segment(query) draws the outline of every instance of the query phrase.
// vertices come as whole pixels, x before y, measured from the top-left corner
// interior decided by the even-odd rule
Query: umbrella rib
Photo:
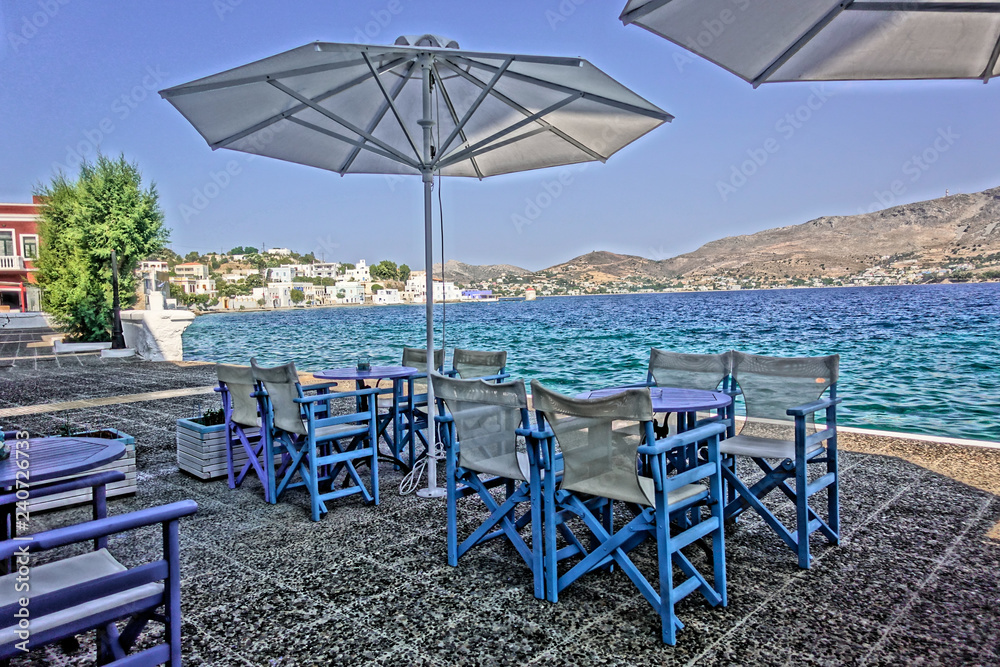
[[[546,121],[539,119],[539,124],[547,128],[557,136],[589,155],[594,159],[602,162],[606,162],[606,157],[599,154]],[[494,88],[491,92],[491,95],[518,112],[525,115],[530,115],[530,111]],[[443,61],[444,64],[464,78],[481,87],[485,85],[482,81],[461,69],[449,61]],[[582,91],[573,91],[578,94]]]
[[[390,96],[371,61],[364,52],[362,55],[371,73],[374,80],[393,113],[397,121],[413,150],[417,160],[422,160],[421,156],[421,152],[405,124],[392,96]]]
[[[988,82],[992,77],[994,68],[995,69],[997,62],[1000,57],[1000,38],[999,36],[997,42],[995,45],[990,58],[982,76],[984,84]]]
[[[416,66],[416,59],[410,61],[410,65],[406,72],[395,85],[392,95],[394,100],[400,94],[406,84],[411,78]],[[389,108],[388,104],[383,104],[368,127],[368,132],[372,133],[384,117]],[[350,167],[360,153],[361,147],[356,147],[349,156],[338,173],[345,173]]]
[[[496,84],[514,60],[510,56],[497,71],[486,85],[481,90],[479,95],[470,107],[461,120],[439,148],[439,153],[445,153],[457,135],[461,133],[463,141],[466,141],[464,130],[465,126],[482,103],[494,88]]]
[[[756,88],[785,64],[823,29],[829,24],[843,11],[852,6],[853,0],[845,0],[835,6],[772,62],[757,76],[749,82]]]
[[[436,168],[445,167],[475,155],[487,152],[481,149],[492,144],[498,139],[508,135],[524,126],[541,120],[544,116],[565,106],[579,98],[583,94],[579,92],[561,100],[538,112],[534,113],[480,141],[475,144],[453,154],[447,159],[443,159],[435,163]],[[493,150],[494,146],[490,146],[489,150]],[[546,129],[552,129],[550,125]]]
[[[442,147],[437,148],[439,153],[444,153],[457,131],[461,136],[463,143],[469,142],[462,127],[475,109],[475,105],[470,108],[462,122],[460,123],[453,103],[451,97],[446,88],[435,63],[433,66],[434,71],[439,80],[441,93],[453,122],[455,124],[455,128]],[[484,177],[475,159],[470,157],[470,161],[478,177],[481,181]],[[480,99],[485,96],[481,91]]]
[[[456,162],[466,159],[474,160],[475,158],[517,142],[549,131],[548,127],[538,127],[529,131],[489,145],[483,148],[475,150],[470,154],[463,154],[456,159],[447,161],[440,166],[445,167],[450,166]]]
[[[967,13],[991,13],[1000,12],[1000,2],[905,2],[883,1],[866,1],[862,2],[855,2],[845,9],[865,11],[877,11],[924,12]]]
[[[626,102],[583,91],[578,89],[517,72],[507,71],[506,76],[518,81],[522,81],[561,92],[572,94],[580,93],[582,98],[592,101],[660,120],[669,121],[673,119],[672,115],[660,109],[651,109]],[[449,59],[461,62],[470,66],[494,72],[498,67],[457,55],[448,55]]]
[[[373,143],[387,152],[395,156],[397,161],[416,167],[412,160],[404,154],[338,115],[324,108],[277,80],[269,79],[267,83],[305,104],[315,111]]]
[[[672,0],[652,0],[644,5],[629,12],[623,11],[619,18],[624,25],[628,25],[642,18],[668,4]]]
[[[213,150],[226,147],[230,144],[265,128],[294,114],[309,108],[307,104],[300,104],[284,112],[277,114],[231,136],[209,144]],[[315,104],[356,86],[368,79],[367,73],[311,99]],[[406,61],[403,59],[398,59],[382,66],[379,70],[391,69]]]
[[[167,98],[202,92],[206,92],[255,83],[264,82],[271,78],[284,78],[311,74],[357,66],[363,64],[363,60],[354,60],[345,62],[331,63],[281,71],[269,74],[263,74],[250,77],[244,77],[222,82],[202,84],[191,84],[164,90],[160,92],[162,97]]]
[[[402,162],[396,156],[367,144],[360,140],[351,138],[344,135],[293,116],[288,118],[289,121],[308,129],[330,137],[368,151],[397,162]],[[419,165],[412,162],[403,162],[415,169],[419,169]],[[341,170],[336,173],[343,173]]]

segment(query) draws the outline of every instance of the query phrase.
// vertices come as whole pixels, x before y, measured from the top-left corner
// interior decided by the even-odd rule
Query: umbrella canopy
[[[985,82],[1000,72],[1000,3],[983,0],[959,1],[799,0],[630,0],[621,14],[622,23],[638,25],[713,62],[754,85],[773,82],[810,81],[921,79],[979,79]]]
[[[428,373],[434,358],[431,212],[433,175],[479,177],[605,159],[672,117],[582,59],[460,51],[456,42],[431,35],[400,37],[392,47],[318,42],[160,92],[162,96],[178,109],[212,146],[262,155],[341,173],[420,174],[424,184],[424,207]],[[433,455],[429,460],[429,495],[437,495]],[[429,384],[428,408],[433,425],[434,397]]]

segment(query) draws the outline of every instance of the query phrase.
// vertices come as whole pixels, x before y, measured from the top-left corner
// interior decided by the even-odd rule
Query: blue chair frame
[[[637,447],[637,459],[642,456],[652,473],[656,504],[651,507],[627,503],[634,516],[630,522],[615,530],[613,524],[612,499],[562,490],[558,472],[555,434],[546,425],[544,414],[539,411],[539,430],[532,435],[539,443],[543,496],[544,584],[547,600],[557,602],[560,593],[583,575],[615,565],[621,568],[661,618],[661,640],[674,646],[677,632],[685,626],[675,614],[675,603],[698,590],[712,606],[728,606],[727,593],[721,462],[718,440],[728,427],[724,422],[708,423],[674,436],[656,441],[652,420],[640,422],[645,444]],[[656,539],[659,587],[655,589],[628,556],[629,552],[647,539]],[[711,537],[713,584],[709,582],[681,550],[706,537]],[[670,455],[677,450],[697,444],[705,446],[705,460],[688,470],[670,476]],[[709,482],[707,490],[670,504],[668,500],[670,492],[707,478]],[[683,527],[670,523],[673,517],[682,517],[696,505],[708,505],[710,516],[692,524],[682,520]],[[581,519],[590,535],[590,547],[585,546],[565,525],[570,516]],[[560,576],[558,572],[559,561],[578,556],[582,558]],[[688,578],[675,585],[673,570],[675,563]],[[565,538],[567,546],[557,550],[557,532]],[[539,391],[533,382],[533,394]]]
[[[219,393],[225,420],[227,471],[228,488],[234,489],[240,486],[251,469],[255,472],[264,489],[266,502],[270,502],[271,486],[268,482],[267,462],[263,460],[266,443],[263,433],[257,382],[252,378],[252,369],[248,366],[231,366],[217,364],[219,386],[213,390]],[[231,383],[241,391],[248,389],[247,397],[256,407],[256,417],[254,425],[249,424],[248,415],[242,414],[247,411],[247,404],[240,406],[234,392],[230,387]],[[237,442],[242,447],[248,458],[238,473],[235,471],[234,452]],[[223,377],[237,377],[245,374],[247,383],[228,381]],[[254,428],[258,429],[256,434],[247,431]]]
[[[360,493],[366,503],[379,504],[377,428],[377,395],[380,391],[375,388],[344,392],[328,392],[335,383],[309,386],[306,390],[298,381],[293,364],[270,369],[258,367],[254,359],[250,361],[255,375],[261,385],[257,395],[263,402],[266,454],[271,503],[276,503],[286,489],[303,487],[309,492],[312,521],[318,521],[328,510],[326,501]],[[356,406],[359,397],[366,397],[367,410],[331,417],[330,402],[341,398],[356,399],[350,402]],[[371,489],[366,487],[356,467],[355,462],[363,462],[369,465]],[[273,393],[280,384],[287,384],[292,395],[279,397]],[[333,483],[342,472],[346,472],[345,482],[340,489],[333,488]],[[274,456],[280,452],[285,463],[277,470],[273,466]],[[331,488],[327,491],[320,491],[320,482],[330,482]],[[318,395],[306,396],[305,391],[320,391]],[[278,383],[277,378],[283,375],[288,383]]]
[[[509,437],[524,437],[529,464],[529,479],[521,480],[494,475],[482,479],[479,472],[460,466],[461,435],[457,432],[454,416],[446,411],[448,399],[438,399],[439,414],[436,418],[445,447],[447,487],[447,549],[449,566],[457,566],[460,558],[471,549],[497,538],[506,538],[525,562],[533,576],[533,591],[536,598],[544,598],[542,535],[541,479],[542,469],[538,462],[538,441],[533,438],[527,403],[521,409],[521,424]],[[491,514],[468,536],[459,543],[457,520],[458,501],[477,494]],[[502,485],[506,488],[502,502],[498,503],[490,490]],[[531,547],[527,545],[520,532],[529,522],[531,526]],[[517,506],[525,502],[529,503],[529,511],[516,517]],[[460,380],[457,382],[475,382],[479,380]]]
[[[197,512],[197,504],[189,500],[101,519],[0,542],[0,559],[16,558],[19,566],[29,564],[29,554],[90,540],[106,545],[107,536],[162,523],[163,539],[163,558],[137,567],[90,579],[85,578],[47,593],[16,593],[30,598],[30,622],[36,624],[45,616],[118,594],[134,591],[139,598],[93,612],[76,614],[68,621],[47,629],[33,630],[0,645],[0,659],[5,660],[32,650],[96,628],[98,636],[98,663],[125,666],[181,665],[181,636],[179,519]],[[132,655],[128,654],[142,630],[152,619],[166,624],[166,641]],[[15,620],[22,607],[19,600],[0,607],[0,618]],[[120,632],[115,621],[130,619]],[[148,585],[164,582],[158,593]],[[4,576],[12,586],[17,573]],[[69,563],[86,556],[77,556],[64,561]],[[42,567],[58,566],[61,560]]]

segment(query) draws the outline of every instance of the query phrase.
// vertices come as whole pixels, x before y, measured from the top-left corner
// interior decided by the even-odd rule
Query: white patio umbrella
[[[625,25],[636,24],[719,65],[756,86],[763,83],[795,81],[927,79],[981,79],[984,83],[1000,72],[1000,2],[981,0],[962,1],[804,0],[629,0],[620,17]]]
[[[267,156],[345,174],[352,173],[421,175],[424,186],[424,212],[428,373],[433,365],[432,184],[434,174],[480,178],[500,174],[605,159],[664,122],[672,120],[672,116],[640,97],[583,59],[460,51],[455,42],[431,35],[400,37],[392,47],[318,42],[160,92],[162,96],[178,109],[214,149],[223,148]],[[428,487],[420,495],[442,495],[437,485],[433,445],[428,465]],[[428,384],[428,416],[433,429],[435,405],[432,386]]]

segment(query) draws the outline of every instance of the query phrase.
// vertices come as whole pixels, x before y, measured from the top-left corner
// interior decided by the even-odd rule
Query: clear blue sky
[[[475,180],[446,178],[443,189],[447,257],[471,263],[512,263],[536,270],[598,248],[660,259],[685,252],[715,238],[803,222],[821,215],[846,215],[886,204],[924,200],[952,192],[972,192],[999,185],[997,112],[1000,107],[1000,82],[839,83],[817,88],[808,84],[775,84],[754,90],[741,80],[636,27],[624,28],[617,19],[623,0],[394,1],[152,0],[108,3],[77,0],[0,0],[0,202],[29,201],[33,186],[50,178],[55,165],[66,164],[71,151],[125,153],[158,188],[175,251],[227,249],[235,245],[282,245],[343,261],[392,259],[422,266],[421,189],[417,177],[390,184],[381,176],[344,176],[261,157],[248,163],[237,153],[210,150],[191,126],[155,91],[315,41],[357,42],[392,43],[399,34],[438,32],[468,49],[583,57],[677,117],[603,164],[572,168],[569,185],[551,201],[544,196],[558,169]],[[235,155],[243,167],[196,216],[181,214]],[[533,200],[548,204],[530,225],[517,229],[512,221]],[[732,173],[755,155],[768,159],[743,181]]]

